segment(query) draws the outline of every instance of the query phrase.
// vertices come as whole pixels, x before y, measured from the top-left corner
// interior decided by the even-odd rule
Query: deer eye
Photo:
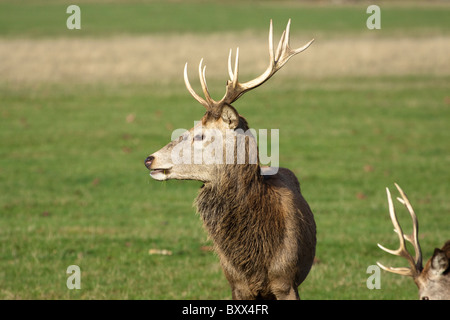
[[[194,141],[203,141],[204,139],[204,135],[202,134],[198,134],[194,136]]]
[[[429,300],[429,297],[428,296],[424,296],[420,299],[423,300]]]

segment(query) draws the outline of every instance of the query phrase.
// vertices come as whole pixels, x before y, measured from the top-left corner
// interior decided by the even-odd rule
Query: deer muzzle
[[[153,167],[155,158],[154,156],[150,156],[145,159],[144,163],[146,167],[150,170],[150,175],[153,179],[161,181],[169,179],[169,175],[171,168],[167,168]]]

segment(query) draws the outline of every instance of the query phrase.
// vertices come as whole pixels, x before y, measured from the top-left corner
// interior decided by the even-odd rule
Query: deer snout
[[[148,156],[145,160],[144,164],[149,170],[154,159],[154,156]]]

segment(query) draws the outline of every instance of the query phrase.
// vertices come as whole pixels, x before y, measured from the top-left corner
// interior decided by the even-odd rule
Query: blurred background
[[[253,129],[280,129],[280,165],[294,170],[315,216],[318,240],[316,262],[300,290],[301,299],[417,299],[417,289],[411,279],[381,271],[381,289],[368,290],[366,269],[378,261],[391,266],[407,266],[406,260],[390,256],[376,247],[377,242],[394,249],[399,245],[388,215],[385,186],[396,196],[395,181],[405,190],[419,218],[422,249],[425,260],[450,237],[448,194],[450,190],[450,90],[450,5],[448,1],[132,1],[117,0],[69,1],[44,0],[0,1],[0,299],[231,299],[231,291],[192,203],[202,183],[182,181],[157,182],[150,178],[143,159],[169,142],[173,129],[192,127],[205,111],[189,94],[183,82],[183,65],[188,62],[191,85],[201,93],[196,67],[203,57],[212,98],[222,97],[228,77],[226,66],[230,48],[240,47],[240,80],[250,79],[262,73],[268,64],[268,22],[273,18],[275,43],[291,18],[291,47],[300,47],[314,37],[315,41],[309,49],[292,59],[275,77],[234,104]],[[81,270],[81,290],[69,290],[66,285],[68,265],[78,265]],[[80,6],[81,29],[68,29],[66,23],[72,14],[65,11],[71,3]],[[365,11],[373,3],[381,8],[381,29],[368,29],[366,23],[372,14]],[[405,232],[412,230],[408,212],[397,203],[397,214]]]

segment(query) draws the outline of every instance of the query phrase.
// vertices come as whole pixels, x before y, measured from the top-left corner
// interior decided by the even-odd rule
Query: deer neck
[[[214,216],[220,216],[226,214],[231,214],[237,210],[232,210],[236,206],[242,208],[251,204],[244,200],[253,194],[260,193],[263,186],[263,178],[260,174],[260,168],[258,164],[236,164],[232,165],[222,165],[218,171],[215,179],[204,184],[200,190],[198,196],[194,202],[200,215],[206,224],[211,219],[215,220]]]
[[[215,179],[204,184],[199,193],[207,193],[214,197],[237,199],[245,193],[259,191],[260,188],[263,181],[263,178],[260,173],[260,166],[257,164],[236,164],[230,165],[224,164],[218,171]]]
[[[221,257],[226,257],[227,261],[240,270],[248,274],[262,271],[264,258],[272,255],[275,249],[281,245],[284,226],[281,215],[277,213],[278,203],[275,208],[269,200],[272,190],[261,175],[259,165],[238,165],[231,169],[223,172],[217,181],[205,183],[200,190],[195,202],[197,210],[210,237],[213,241],[216,250]],[[260,233],[265,234],[267,238],[264,245],[259,246],[258,238]],[[249,260],[239,258],[248,254],[252,251],[252,256]]]

